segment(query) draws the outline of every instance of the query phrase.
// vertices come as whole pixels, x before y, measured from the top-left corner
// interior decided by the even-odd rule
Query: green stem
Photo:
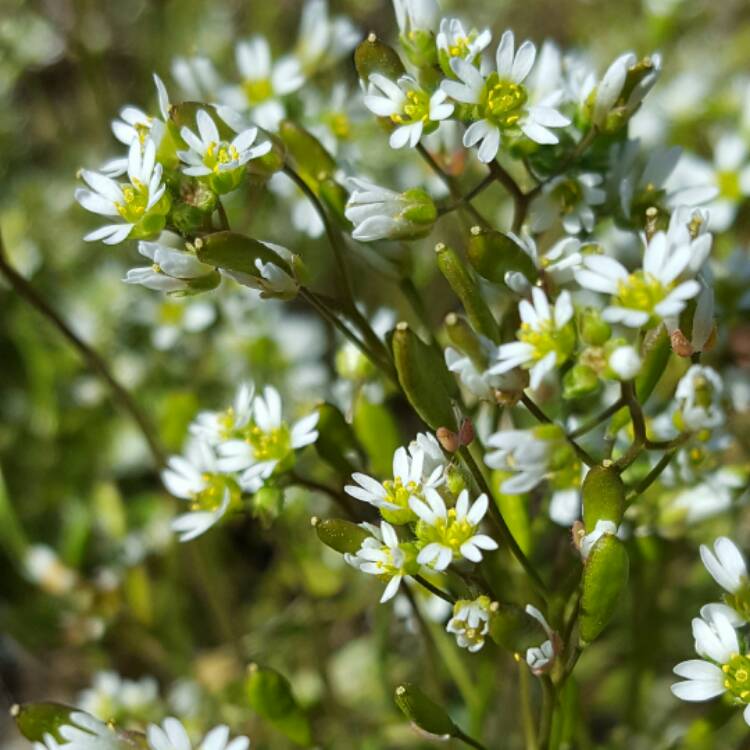
[[[621,385],[621,397],[628,409],[633,426],[634,436],[633,442],[626,452],[616,463],[618,469],[623,470],[632,464],[641,453],[646,442],[646,429],[644,415],[635,393],[635,388],[632,381],[623,381]]]
[[[521,715],[526,750],[538,750],[538,746],[532,711],[529,670],[525,661],[521,658],[518,658],[520,703]]]
[[[514,213],[512,225],[513,232],[518,232],[521,228],[526,217],[530,200],[530,197],[522,191],[511,175],[494,159],[489,165],[492,176],[497,181],[509,192],[514,204]]]
[[[436,586],[420,575],[412,576],[413,580],[434,595],[453,605],[457,601],[453,597]]]
[[[482,472],[466,446],[462,446],[459,451],[461,456],[476,482],[481,492],[486,493],[489,499],[489,514],[502,540],[508,547],[511,553],[521,565],[533,583],[539,596],[546,604],[548,594],[548,590],[542,579],[518,544],[493,499],[493,494]]]
[[[556,699],[555,696],[555,688],[549,676],[545,674],[541,679],[543,695],[543,701],[538,733],[540,750],[548,750],[549,748]]]
[[[5,277],[15,292],[51,322],[57,329],[79,353],[91,370],[95,371],[109,386],[116,401],[124,411],[130,415],[140,430],[150,450],[156,465],[163,466],[166,462],[166,456],[153,426],[126,388],[116,379],[103,357],[77,335],[61,316],[37,291],[30,283],[13,268],[7,257],[2,239],[0,235],[0,274]]]
[[[465,744],[478,750],[486,750],[485,746],[480,743],[463,732],[462,730],[458,729],[457,734],[454,736]]]
[[[293,484],[297,485],[306,489],[326,495],[340,507],[350,519],[356,522],[363,520],[350,501],[348,496],[325,484],[303,476],[292,470],[289,474]]]
[[[622,398],[620,398],[596,416],[568,434],[569,438],[574,439],[586,434],[608,419],[623,407],[625,404]]]
[[[640,483],[639,482],[627,496],[628,503],[636,497],[646,491],[663,472],[669,464],[677,451],[676,449],[665,453],[659,461]]]

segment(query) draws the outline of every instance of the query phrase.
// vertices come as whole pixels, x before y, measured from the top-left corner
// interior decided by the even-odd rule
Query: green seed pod
[[[474,364],[481,370],[487,369],[488,364],[486,355],[478,338],[475,332],[468,324],[466,320],[453,313],[449,313],[446,317],[444,322],[446,332],[451,343],[455,345],[461,352],[469,356]]]
[[[323,403],[318,408],[319,417],[317,428],[319,435],[315,443],[315,449],[322,459],[339,473],[347,476],[357,470],[357,465],[362,463],[364,459],[362,450],[352,426],[348,423],[339,409],[328,403]]]
[[[489,634],[496,643],[513,653],[524,653],[528,647],[539,645],[546,635],[539,622],[520,607],[512,604],[493,602],[491,609],[493,615],[490,621]]]
[[[198,239],[194,243],[198,259],[205,263],[234,272],[256,276],[260,276],[254,260],[259,259],[264,263],[273,263],[292,276],[293,272],[284,259],[273,250],[263,243],[241,234],[228,231],[214,233]]]
[[[580,398],[594,393],[600,388],[600,381],[596,372],[590,366],[583,364],[576,364],[567,372],[563,378],[563,398],[568,399]]]
[[[585,527],[588,532],[594,531],[597,521],[604,520],[612,521],[616,525],[620,524],[625,508],[625,487],[618,471],[611,465],[593,466],[587,474],[582,485],[583,518]]]
[[[403,64],[397,52],[390,46],[380,41],[374,33],[370,33],[357,47],[354,54],[354,62],[359,78],[366,82],[372,73],[379,73],[394,81],[400,77],[406,72]]]
[[[611,335],[611,328],[607,322],[603,320],[598,309],[587,307],[580,313],[578,322],[579,330],[582,341],[588,345],[596,347],[602,346],[607,342]]]
[[[290,120],[284,120],[280,124],[278,133],[287,150],[288,156],[293,163],[296,170],[309,186],[317,193],[319,192],[319,183],[327,178],[331,177],[336,170],[336,161],[323,146],[318,139],[298,124]]]
[[[395,702],[404,715],[419,728],[431,734],[442,736],[456,736],[461,732],[444,709],[429,698],[424,693],[419,687],[410,683],[399,685],[395,692]]]
[[[70,717],[77,709],[53,702],[41,702],[16,705],[11,708],[11,713],[21,734],[31,742],[42,742],[45,734],[49,733],[57,739],[61,740],[58,731],[60,727],[73,722]]]
[[[408,399],[419,415],[434,431],[443,426],[455,431],[457,424],[450,397],[456,394],[456,385],[441,356],[433,349],[426,344],[409,328],[408,324],[402,322],[397,325],[392,337],[392,348],[399,381]]]
[[[500,341],[500,333],[498,325],[483,296],[478,282],[471,271],[463,262],[456,251],[442,243],[438,243],[435,248],[438,267],[461,302],[474,329],[494,342]]]
[[[247,698],[252,709],[298,745],[307,747],[313,744],[311,726],[307,716],[297,703],[286,678],[272,669],[250,664],[245,684]]]
[[[321,542],[330,548],[342,554],[346,553],[354,554],[360,549],[362,544],[370,535],[366,530],[354,523],[343,519],[327,519],[321,520],[314,516],[312,523]]]
[[[585,564],[583,573],[580,624],[580,639],[584,645],[592,642],[597,638],[610,621],[620,601],[629,577],[629,559],[624,543],[612,534],[605,534],[596,543],[591,551]]]
[[[467,252],[469,261],[473,267],[483,278],[498,284],[504,284],[506,274],[511,271],[521,272],[532,284],[536,279],[537,273],[532,259],[515,241],[505,234],[492,230],[484,230],[478,226],[474,226],[471,231]]]

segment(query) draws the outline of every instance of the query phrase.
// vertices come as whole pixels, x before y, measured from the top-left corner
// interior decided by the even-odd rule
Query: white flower
[[[158,147],[166,128],[166,123],[169,117],[169,98],[163,82],[155,73],[153,77],[156,86],[160,113],[163,119],[161,120],[145,113],[137,107],[127,106],[120,110],[120,119],[112,122],[112,130],[117,140],[127,146],[131,145],[134,140],[138,140],[143,147],[148,136]]]
[[[61,738],[58,747],[65,750],[124,750],[126,744],[116,731],[101,721],[81,711],[73,711],[70,715],[71,724],[65,724],[58,729],[58,733]]]
[[[265,241],[258,242],[270,250],[271,261],[258,257],[253,262],[259,274],[255,275],[248,273],[224,269],[224,273],[243,285],[259,291],[261,298],[275,298],[285,300],[290,300],[297,296],[300,286],[293,274],[293,270],[300,261],[299,257],[283,246]],[[283,268],[283,263],[289,268],[292,274]],[[278,262],[273,262],[277,259],[273,256],[278,256]]]
[[[437,27],[440,10],[436,0],[393,0],[393,3],[398,25],[401,35],[406,36],[413,32],[427,31],[431,32]]]
[[[548,671],[551,667],[553,662],[556,657],[559,646],[559,638],[550,627],[546,619],[538,609],[529,603],[525,609],[526,613],[539,622],[547,635],[547,639],[540,646],[528,648],[525,655],[526,661],[533,674],[538,676]]]
[[[244,382],[238,388],[232,406],[220,412],[212,411],[201,411],[191,424],[189,429],[191,434],[215,446],[222,442],[238,436],[249,425],[253,411],[253,399],[255,392],[254,384],[250,382]]]
[[[370,504],[378,508],[385,519],[394,524],[400,524],[414,521],[416,517],[410,506],[410,498],[422,498],[427,490],[440,486],[444,481],[444,467],[437,464],[427,476],[425,472],[425,453],[421,450],[415,449],[409,454],[405,448],[400,447],[394,452],[393,463],[393,478],[382,482],[362,473],[353,473],[352,478],[356,484],[345,486],[346,493],[359,500]]]
[[[499,546],[491,537],[476,532],[488,509],[488,499],[486,494],[481,494],[470,506],[468,489],[462,490],[456,502],[455,507],[448,510],[440,494],[434,488],[427,488],[424,492],[424,501],[412,495],[409,500],[409,506],[419,519],[416,529],[416,534],[420,551],[417,557],[417,562],[431,567],[439,571],[445,570],[453,560],[463,558],[478,563],[483,559],[482,550],[494,550]]]
[[[692,431],[707,429],[713,429],[722,425],[725,420],[724,412],[721,406],[721,398],[723,394],[723,385],[720,375],[710,367],[695,364],[691,366],[678,383],[675,393],[675,397],[679,403],[681,416],[686,428]]]
[[[575,345],[575,332],[569,324],[574,312],[569,291],[561,291],[552,309],[543,290],[537,287],[531,289],[533,304],[523,299],[519,304],[519,312],[522,323],[517,335],[518,341],[499,346],[497,357],[497,363],[490,368],[489,374],[497,374],[504,373],[516,367],[523,367],[530,370],[530,384],[533,389],[538,388],[545,376],[568,359]]]
[[[290,55],[273,62],[268,42],[263,36],[255,36],[237,44],[235,52],[236,63],[243,80],[240,86],[225,90],[224,96],[228,104],[241,108],[243,105],[251,107],[253,120],[260,126],[269,130],[275,130],[285,115],[285,107],[279,99],[300,89],[305,81],[300,61],[297,57]]]
[[[506,31],[502,37],[496,53],[496,70],[486,78],[470,63],[458,56],[451,61],[451,68],[460,81],[446,80],[440,85],[451,98],[461,103],[477,105],[480,118],[469,126],[464,135],[464,146],[470,147],[479,143],[478,157],[481,162],[492,162],[496,157],[503,135],[520,131],[529,139],[541,144],[557,144],[559,139],[549,128],[567,126],[571,121],[551,106],[529,104],[529,91],[523,84],[533,66],[536,55],[535,46],[526,40],[514,53],[515,41],[512,31]]]
[[[162,481],[169,492],[174,496],[190,502],[191,511],[173,519],[172,528],[179,535],[180,541],[188,541],[202,534],[223,518],[230,506],[239,503],[240,490],[234,479],[220,472],[214,451],[208,443],[199,439],[191,439],[186,447],[184,456],[171,456],[167,463],[167,467],[162,473]]]
[[[361,33],[346,16],[330,17],[327,0],[307,0],[303,9],[294,55],[299,62],[302,74],[309,76],[333,64],[351,51],[361,39]]]
[[[23,564],[25,572],[29,579],[40,586],[44,591],[57,596],[63,595],[71,591],[77,582],[77,573],[62,562],[54,549],[46,545],[34,544],[26,548]]]
[[[603,317],[606,321],[636,328],[657,322],[661,319],[677,315],[683,310],[688,300],[700,292],[700,284],[693,279],[679,281],[681,275],[689,268],[691,257],[690,245],[672,245],[664,232],[656,232],[645,249],[642,268],[630,274],[619,261],[605,255],[586,255],[583,259],[584,268],[576,272],[576,281],[585,288],[612,295],[611,304],[603,311]]]
[[[713,553],[707,545],[701,545],[700,550],[701,558],[706,568],[717,584],[730,594],[735,594],[746,585],[748,577],[747,568],[743,555],[734,543],[726,537],[719,537],[714,543]]]
[[[103,174],[83,169],[80,174],[90,189],[80,188],[75,191],[75,198],[86,210],[108,217],[118,217],[122,222],[104,226],[84,236],[85,241],[101,240],[106,244],[118,244],[131,236],[144,237],[156,234],[165,226],[165,215],[169,208],[169,199],[161,200],[165,195],[165,186],[162,182],[162,166],[156,163],[156,148],[152,139],[147,139],[142,149],[139,139],[131,141],[128,158],[127,173],[130,182],[121,184]]]
[[[168,246],[159,242],[142,241],[138,243],[139,253],[152,261],[152,265],[128,270],[124,282],[131,284],[138,284],[150,289],[170,293],[186,293],[211,289],[219,283],[220,278],[213,267],[198,260],[194,253]]]
[[[507,494],[517,494],[531,490],[544,480],[547,474],[552,446],[548,440],[537,436],[533,430],[502,430],[489,436],[486,442],[487,446],[496,449],[484,456],[485,464],[491,468],[513,472],[514,476],[503,481],[500,491]]]
[[[320,414],[317,410],[289,426],[283,419],[281,398],[277,390],[271,386],[265,386],[262,395],[256,395],[253,400],[253,419],[242,430],[242,439],[231,439],[218,445],[219,460],[217,466],[224,472],[242,472],[239,479],[240,485],[245,491],[256,492],[283,461],[292,457],[295,451],[313,443],[319,437],[315,428]]]
[[[581,242],[577,237],[564,237],[558,240],[548,249],[540,251],[533,236],[524,229],[520,235],[508,233],[509,237],[530,257],[540,274],[550,279],[556,287],[573,281],[575,270],[581,267],[583,252],[590,244]],[[505,283],[515,292],[522,295],[529,295],[531,285],[526,275],[519,271],[508,271],[505,276]]]
[[[436,45],[438,50],[441,66],[446,75],[453,75],[451,61],[456,58],[460,58],[470,64],[475,64],[483,51],[488,47],[491,41],[491,33],[489,29],[484,29],[481,33],[474,29],[467,32],[459,18],[443,18],[440,22],[438,33],[436,37]]]
[[[453,113],[454,105],[446,102],[447,94],[439,89],[431,94],[420,86],[416,80],[409,76],[402,76],[395,83],[382,74],[374,73],[369,76],[367,92],[364,98],[365,107],[378,116],[389,118],[396,126],[389,138],[389,145],[396,150],[405,146],[415,147],[419,142],[423,134],[429,133],[435,130],[439,122],[449,117]]]
[[[610,520],[597,520],[594,530],[588,533],[582,538],[580,548],[580,553],[583,560],[587,560],[596,543],[604,536],[609,535],[616,535],[618,530],[616,524]]]
[[[692,702],[701,702],[710,700],[728,692],[732,697],[734,703],[744,705],[743,718],[750,725],[750,694],[747,690],[748,671],[750,670],[750,657],[741,653],[737,633],[725,613],[711,604],[701,610],[701,618],[693,618],[692,625],[696,652],[703,658],[689,660],[678,664],[674,669],[675,674],[686,679],[671,686],[672,693],[681,700]]]
[[[408,452],[413,460],[420,451],[423,456],[423,475],[430,476],[438,469],[443,475],[447,467],[445,456],[439,442],[433,433],[418,433],[414,440],[411,441],[408,447]]]
[[[643,363],[642,359],[636,348],[632,346],[627,345],[618,347],[609,355],[608,364],[610,368],[617,376],[620,380],[632,380],[639,373]]]
[[[148,711],[158,700],[158,682],[152,677],[144,677],[137,681],[124,678],[112,671],[100,671],[95,674],[92,686],[82,691],[78,696],[77,703],[84,711],[104,721],[128,719]]]
[[[372,535],[363,541],[362,545],[355,555],[345,555],[346,561],[351,565],[368,574],[375,575],[388,582],[379,602],[383,603],[394,597],[398,591],[401,582],[404,576],[408,575],[407,566],[409,554],[400,544],[395,529],[385,521],[381,521],[379,529],[368,524],[362,526],[371,531]],[[415,555],[411,552],[412,562]]]
[[[531,225],[535,232],[547,230],[559,219],[566,233],[573,235],[585,231],[589,233],[593,231],[596,216],[593,207],[603,204],[606,198],[606,192],[600,187],[604,178],[598,173],[581,173],[570,175],[562,175],[554,178],[545,184],[541,194],[532,203]]]
[[[154,724],[149,725],[146,732],[148,745],[150,750],[192,750],[192,743],[182,723],[177,718],[169,717],[163,721],[161,726]],[[225,725],[218,725],[209,731],[198,746],[197,750],[246,750],[250,745],[250,740],[245,736],[238,736],[230,741],[230,729]]]
[[[253,159],[263,156],[271,150],[271,141],[264,141],[255,145],[259,129],[252,127],[243,130],[230,142],[223,140],[216,124],[206,110],[200,109],[196,115],[197,135],[184,125],[179,134],[187,144],[189,151],[178,151],[178,155],[185,165],[182,170],[187,175],[213,178],[211,184],[217,192],[228,192],[236,187],[241,179],[244,165]],[[233,123],[227,123],[231,127]]]
[[[437,211],[433,201],[425,191],[419,188],[415,188],[399,193],[358,178],[350,178],[347,182],[352,192],[346,204],[345,215],[355,225],[351,236],[358,241],[365,242],[387,239],[414,239],[425,236],[432,228],[437,217]]]
[[[466,648],[471,654],[479,651],[484,645],[485,637],[489,631],[489,626],[492,613],[491,608],[492,604],[489,597],[483,595],[473,600],[459,600],[455,603],[452,617],[448,622],[446,628],[447,632],[455,634],[458,647]]]
[[[212,101],[224,85],[211,60],[202,56],[183,57],[179,56],[172,60],[171,71],[173,77],[184,94],[186,100],[198,102],[205,101]]]

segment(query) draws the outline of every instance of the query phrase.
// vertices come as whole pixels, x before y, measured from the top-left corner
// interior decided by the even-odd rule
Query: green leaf
[[[250,664],[246,681],[246,692],[249,703],[253,710],[296,744],[306,747],[313,745],[310,721],[306,714],[296,702],[289,683],[285,677],[273,669]]]

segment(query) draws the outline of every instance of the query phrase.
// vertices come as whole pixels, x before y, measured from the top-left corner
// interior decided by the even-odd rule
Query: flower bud
[[[443,360],[433,349],[421,341],[406,323],[402,322],[397,325],[392,338],[393,355],[399,381],[408,399],[419,415],[432,429],[446,427],[454,432],[458,428],[450,397],[456,394],[456,385]]]
[[[435,248],[438,267],[461,302],[475,331],[495,342],[500,341],[500,331],[497,323],[483,296],[478,282],[471,271],[463,262],[456,251],[442,243],[438,243]]]
[[[600,388],[600,382],[597,373],[589,366],[585,364],[576,364],[567,372],[563,378],[563,398],[570,399],[581,398],[594,393]]]
[[[481,277],[498,284],[505,284],[506,274],[513,272],[522,273],[532,284],[536,279],[536,269],[533,261],[520,245],[507,235],[493,230],[485,230],[478,226],[472,227],[467,252],[469,262]]]
[[[603,520],[611,521],[617,526],[621,521],[625,507],[625,488],[619,473],[611,464],[607,465],[595,466],[588,471],[582,486],[583,517],[585,528],[590,531],[594,529],[598,521]]]
[[[392,80],[396,80],[406,72],[403,64],[396,51],[388,45],[380,41],[374,33],[370,33],[366,39],[359,44],[354,53],[354,62],[360,80],[368,81],[371,74],[378,73]]]
[[[356,554],[366,539],[370,537],[368,531],[354,523],[341,519],[327,519],[323,520],[313,517],[312,524],[321,542],[330,548],[342,554]]]
[[[580,335],[583,342],[591,346],[601,346],[608,341],[611,335],[611,328],[608,323],[603,320],[598,309],[589,307],[584,309],[579,316],[578,323]]]
[[[246,696],[252,709],[295,743],[306,747],[312,745],[312,732],[309,719],[297,702],[293,694],[289,683],[284,676],[272,669],[250,664],[245,683]]]
[[[608,366],[617,379],[628,381],[636,377],[640,371],[643,364],[643,361],[635,347],[629,346],[619,346],[609,355]]]
[[[440,14],[439,8],[435,0],[393,0],[400,32],[399,39],[402,48],[409,62],[418,69],[428,69],[434,67],[438,61],[435,34]]]
[[[352,192],[345,209],[345,216],[355,226],[351,237],[362,242],[382,240],[414,240],[424,237],[431,232],[437,217],[437,209],[431,197],[422,188],[413,188],[401,193],[390,190],[356,178],[351,178],[349,182]]]
[[[439,736],[455,736],[459,734],[459,730],[445,710],[425,695],[419,687],[411,683],[407,683],[398,687],[395,692],[395,702],[404,715],[419,728],[431,734]]]
[[[613,534],[604,534],[597,541],[590,553],[584,567],[582,582],[582,592],[579,635],[581,642],[585,645],[595,640],[610,621],[620,601],[629,576],[629,559],[624,543]]]

